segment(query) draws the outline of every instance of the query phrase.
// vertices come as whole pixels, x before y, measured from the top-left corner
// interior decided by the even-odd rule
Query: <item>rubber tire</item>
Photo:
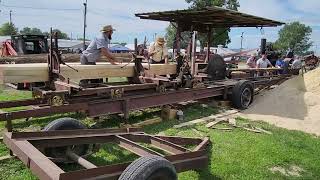
[[[241,80],[233,87],[232,91],[232,95],[231,98],[233,106],[238,109],[242,110],[247,109],[249,105],[253,102],[254,91],[253,84],[249,81],[245,80]],[[242,93],[246,88],[250,88],[251,92],[251,100],[248,106],[244,106],[241,101],[241,97]]]
[[[79,121],[75,119],[68,117],[64,117],[66,118],[61,118],[53,121],[44,127],[42,131],[49,131],[66,130],[83,129],[87,129],[87,127]],[[81,156],[85,155],[88,151],[89,149],[89,145],[85,144],[83,145],[79,145],[75,146],[76,148],[76,154],[80,156]],[[46,149],[45,152],[48,156],[52,156],[53,151],[54,153],[54,148],[49,148],[51,149]],[[68,148],[66,147],[58,147],[55,149],[58,149],[60,151],[65,151],[63,150]]]
[[[221,80],[225,79],[227,75],[226,68],[227,66],[222,56],[221,56],[217,54],[213,54],[215,55],[210,55],[207,68],[207,73],[209,76],[210,80]]]
[[[138,159],[131,163],[123,172],[119,178],[119,180],[163,180],[161,179],[170,180],[177,180],[177,174],[174,166],[167,160],[159,156],[146,156]],[[158,175],[162,176],[161,178],[156,176]]]
[[[67,117],[63,118],[60,118],[51,122],[44,127],[43,130],[44,131],[48,131],[65,130],[82,129],[87,129],[87,127],[79,121],[73,118]]]

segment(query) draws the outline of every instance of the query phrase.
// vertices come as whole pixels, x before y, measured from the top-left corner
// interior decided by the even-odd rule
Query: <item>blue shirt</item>
[[[108,45],[110,44],[110,41],[102,32],[101,36],[97,37],[92,41],[91,42],[87,49],[85,51],[84,50],[82,54],[85,55],[89,63],[90,62],[96,62],[101,56],[101,48],[105,48],[108,49]]]
[[[281,67],[279,68],[283,68],[285,64],[283,60],[281,59],[280,59],[276,61],[276,66]]]

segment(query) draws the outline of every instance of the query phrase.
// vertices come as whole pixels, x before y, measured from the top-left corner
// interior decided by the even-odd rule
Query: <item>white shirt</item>
[[[297,59],[295,59],[292,64],[292,69],[300,69],[302,67],[302,63],[301,60]]]
[[[270,67],[271,65],[272,67],[272,65],[268,59],[263,60],[261,57],[257,62],[257,68],[267,68],[269,64]]]

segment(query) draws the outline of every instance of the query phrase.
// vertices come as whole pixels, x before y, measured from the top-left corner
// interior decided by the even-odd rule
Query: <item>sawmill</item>
[[[276,75],[278,68],[228,69],[222,56],[215,54],[210,54],[210,37],[214,28],[225,27],[275,27],[284,23],[216,7],[207,8],[145,13],[135,14],[141,19],[165,21],[177,24],[177,42],[175,51],[180,53],[180,33],[187,31],[191,32],[191,50],[187,56],[175,56],[175,62],[164,64],[150,64],[136,47],[130,62],[117,65],[112,65],[108,63],[97,63],[97,65],[81,65],[77,63],[66,63],[63,59],[63,55],[59,51],[57,34],[51,31],[47,63],[19,64],[6,64],[0,65],[0,84],[32,82],[45,82],[44,86],[32,88],[33,99],[0,102],[0,108],[26,107],[24,109],[8,112],[4,111],[0,112],[0,121],[6,121],[8,132],[4,136],[4,141],[10,149],[15,154],[41,179],[88,179],[92,178],[101,179],[125,179],[128,173],[125,169],[137,165],[128,163],[98,167],[83,158],[92,150],[100,148],[97,143],[114,142],[143,158],[148,155],[155,155],[157,163],[161,161],[160,157],[167,159],[178,172],[206,167],[208,163],[208,157],[206,153],[206,147],[210,142],[208,138],[187,138],[149,135],[139,130],[130,128],[113,130],[97,129],[85,129],[77,119],[66,117],[52,121],[42,132],[19,133],[13,131],[14,120],[48,116],[58,114],[80,112],[91,118],[112,114],[123,114],[124,119],[128,119],[130,111],[173,104],[186,101],[217,97],[231,100],[234,107],[240,109],[246,109],[253,102],[255,91],[280,83],[290,78],[289,74]],[[208,50],[204,62],[196,63],[195,50],[197,36],[199,32],[208,34]],[[127,82],[78,84],[81,79],[124,77],[128,78]],[[79,164],[87,169],[71,172],[64,172],[53,162],[65,162],[70,160]],[[266,72],[264,76],[239,78],[235,72],[262,72]],[[150,143],[170,154],[165,156],[151,149],[142,146],[137,143]],[[161,179],[176,179],[176,172],[170,171],[157,176]],[[191,145],[196,147],[191,151],[181,146]]]

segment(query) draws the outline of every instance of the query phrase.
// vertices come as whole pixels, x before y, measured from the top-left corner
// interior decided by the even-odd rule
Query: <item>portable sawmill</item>
[[[8,132],[4,136],[4,141],[13,153],[41,179],[67,180],[72,179],[115,179],[126,180],[130,178],[137,179],[160,179],[177,180],[177,172],[203,168],[209,163],[206,148],[210,141],[207,137],[202,139],[148,135],[136,129],[88,129],[78,120],[66,117],[52,121],[40,132],[12,132],[12,120],[33,117],[41,117],[72,112],[82,112],[91,117],[95,117],[110,114],[123,113],[127,119],[130,111],[187,101],[219,96],[232,101],[235,108],[245,109],[252,103],[255,90],[283,82],[290,75],[272,75],[279,69],[258,69],[228,70],[222,56],[216,55],[210,55],[208,46],[206,63],[196,63],[195,54],[195,46],[198,32],[204,32],[208,33],[209,46],[212,29],[222,27],[258,27],[277,26],[283,23],[238,12],[215,7],[206,8],[135,14],[142,19],[152,19],[172,22],[177,24],[176,51],[180,51],[180,33],[184,31],[192,32],[191,50],[188,56],[177,56],[175,64],[154,65],[142,63],[143,58],[137,51],[132,56],[132,62],[124,65],[112,66],[105,64],[90,65],[82,66],[63,62],[58,47],[58,41],[55,35],[50,37],[50,45],[47,64],[25,65],[21,66],[13,65],[0,65],[0,83],[18,83],[25,80],[32,81],[46,81],[45,86],[33,88],[33,98],[25,100],[0,102],[0,108],[25,107],[25,109],[10,112],[2,111],[0,115],[0,121],[6,121]],[[141,157],[134,162],[98,167],[84,158],[103,143],[113,143],[132,152]],[[77,80],[110,77],[128,77],[128,83],[115,84],[97,83],[79,84]],[[271,72],[267,76],[230,79],[231,71],[260,71]],[[75,162],[85,168],[77,171],[65,172],[55,162]],[[164,155],[150,148],[141,145],[138,143],[146,143],[158,148],[169,155]],[[186,147],[196,147],[191,149]]]

